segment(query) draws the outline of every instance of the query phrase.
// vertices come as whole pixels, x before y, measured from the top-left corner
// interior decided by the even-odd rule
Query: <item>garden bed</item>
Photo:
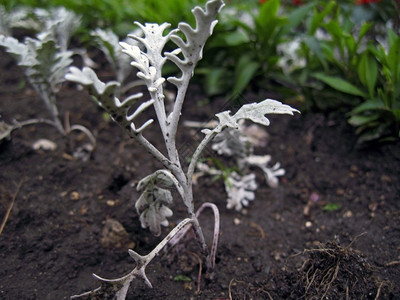
[[[306,299],[327,297],[337,299],[400,299],[400,203],[399,142],[360,148],[356,147],[356,135],[341,113],[307,113],[300,116],[272,116],[267,146],[255,149],[258,154],[271,154],[274,161],[280,161],[286,172],[278,188],[272,189],[261,183],[254,200],[242,213],[226,209],[224,182],[201,179],[195,189],[196,205],[206,201],[215,202],[221,213],[221,231],[215,272],[212,277],[202,272],[199,292],[198,283],[200,248],[188,238],[174,249],[151,262],[147,271],[154,288],[149,290],[142,282],[133,283],[126,299]],[[61,113],[69,112],[72,124],[81,124],[91,129],[97,138],[97,147],[88,161],[77,160],[72,157],[74,149],[84,142],[78,134],[69,139],[61,136],[55,129],[45,125],[30,126],[13,132],[12,139],[1,144],[0,155],[0,221],[10,212],[0,239],[0,299],[65,299],[99,286],[91,274],[95,273],[106,278],[121,276],[133,269],[134,261],[128,256],[128,246],[141,254],[148,253],[186,213],[177,201],[170,228],[163,229],[162,236],[158,238],[141,228],[134,204],[139,195],[135,188],[136,182],[160,166],[114,123],[102,119],[101,111],[85,92],[77,90],[74,85],[64,85],[58,96]],[[9,122],[14,118],[20,120],[36,117],[48,117],[37,95],[28,87],[21,86],[22,72],[8,55],[2,52],[0,62],[0,109],[3,119]],[[220,98],[205,107],[197,105],[203,97],[198,87],[194,86],[190,89],[184,109],[187,120],[207,121],[226,105],[226,100]],[[109,243],[102,241],[104,227],[111,219],[119,221],[128,233],[121,242]],[[55,151],[33,150],[31,144],[42,137],[57,143]],[[206,213],[199,219],[207,234],[211,235],[212,217]],[[193,138],[188,128],[181,128],[181,144],[187,144]],[[251,101],[262,100],[261,96],[247,95],[242,98]],[[262,174],[258,174],[258,183],[262,182]],[[157,140],[156,133],[150,139]]]

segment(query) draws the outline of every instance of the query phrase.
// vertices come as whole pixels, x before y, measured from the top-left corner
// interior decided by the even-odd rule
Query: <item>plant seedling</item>
[[[65,10],[64,8],[53,10],[51,14],[41,10],[36,13],[46,20],[42,31],[34,38],[26,37],[23,43],[11,36],[0,35],[0,46],[5,47],[6,51],[12,55],[17,61],[20,66],[24,68],[25,74],[30,84],[39,95],[52,119],[32,119],[21,121],[14,121],[12,125],[1,122],[0,131],[0,140],[9,137],[13,130],[29,125],[40,123],[44,123],[53,126],[63,135],[67,135],[75,130],[83,132],[90,139],[90,152],[95,148],[95,138],[91,132],[85,127],[77,124],[70,126],[68,119],[64,124],[61,122],[56,101],[56,97],[60,84],[65,81],[65,75],[72,62],[73,51],[66,50],[72,33],[76,28],[76,23],[81,19],[74,14]]]
[[[207,272],[212,272],[215,266],[215,260],[219,231],[219,214],[217,206],[212,203],[205,203],[196,210],[192,187],[195,168],[202,152],[210,141],[226,128],[239,129],[239,120],[246,119],[265,126],[270,124],[265,114],[293,114],[296,110],[275,100],[267,99],[257,103],[243,105],[235,114],[231,115],[230,111],[225,111],[216,115],[219,122],[214,128],[202,130],[204,137],[195,150],[187,168],[182,166],[176,142],[177,130],[183,104],[190,80],[193,76],[196,64],[202,58],[204,45],[217,23],[216,17],[224,4],[222,0],[209,0],[203,9],[197,6],[192,11],[196,21],[195,29],[185,22],[179,23],[178,28],[170,31],[164,35],[164,31],[170,26],[167,22],[160,25],[134,23],[142,29],[143,35],[128,35],[143,47],[121,42],[122,51],[132,58],[131,65],[138,69],[137,76],[144,81],[150,96],[149,100],[138,103],[143,96],[142,92],[132,95],[121,101],[116,95],[119,83],[114,81],[106,83],[100,81],[94,71],[87,67],[81,70],[73,66],[65,77],[69,80],[84,85],[98,102],[124,130],[160,163],[165,168],[156,171],[139,182],[138,187],[143,193],[135,205],[140,212],[140,220],[143,227],[149,227],[151,231],[157,235],[161,233],[160,227],[169,223],[167,219],[173,212],[166,206],[172,199],[171,193],[162,186],[175,187],[186,207],[188,216],[182,221],[147,255],[141,255],[130,249],[129,254],[136,261],[136,266],[129,274],[117,279],[105,279],[95,275],[102,285],[98,289],[73,297],[73,299],[81,298],[92,299],[101,296],[120,300],[125,299],[130,283],[135,279],[142,279],[148,286],[153,287],[146,275],[146,267],[159,252],[170,242],[174,244],[192,227],[206,259]],[[150,119],[141,123],[137,122],[138,116],[150,107],[154,108],[165,146],[164,150],[159,149],[143,135],[155,120]],[[215,217],[213,242],[209,251],[198,217],[204,208],[212,208]],[[175,86],[177,90],[176,97],[171,111],[167,112],[165,104],[165,94],[163,84],[166,80]],[[180,77],[163,78],[162,69],[167,60],[180,68]],[[164,52],[164,47],[170,40],[178,47],[170,52]]]

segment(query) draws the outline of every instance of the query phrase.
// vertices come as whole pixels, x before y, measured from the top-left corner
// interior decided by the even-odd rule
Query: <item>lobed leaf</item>
[[[71,67],[69,72],[65,77],[67,80],[75,82],[84,86],[88,89],[90,94],[95,97],[101,107],[103,107],[110,115],[121,127],[138,134],[140,133],[154,121],[152,119],[145,121],[138,129],[133,121],[140,114],[149,107],[153,105],[154,100],[152,99],[142,103],[131,113],[131,105],[144,95],[141,92],[130,96],[121,102],[115,95],[118,87],[119,87],[119,83],[115,81],[105,83],[99,80],[95,72],[90,67],[85,67],[81,70],[75,67]]]
[[[173,212],[167,205],[172,204],[173,198],[170,189],[174,185],[177,189],[183,198],[183,189],[173,174],[167,170],[159,170],[147,176],[138,182],[137,190],[142,192],[142,193],[135,205],[137,211],[140,215],[140,219],[142,227],[145,228],[149,227],[150,231],[158,237],[161,233],[161,226],[168,226],[168,217],[172,216]]]
[[[203,50],[206,41],[212,33],[214,28],[217,23],[216,17],[220,10],[224,5],[223,0],[212,0],[207,2],[205,10],[197,6],[192,11],[193,14],[196,20],[196,29],[192,28],[189,24],[183,22],[179,23],[178,28],[184,35],[186,39],[186,42],[177,34],[173,32],[170,38],[179,48],[172,52],[165,53],[165,56],[171,61],[176,64],[183,74],[181,78],[169,77],[168,81],[179,87],[184,79],[184,77],[191,77],[196,63],[202,58]],[[181,53],[184,58],[183,60],[177,55]]]
[[[294,109],[288,105],[283,104],[278,101],[270,99],[266,99],[261,102],[257,103],[246,104],[241,107],[232,117],[229,110],[224,112],[216,114],[219,120],[219,124],[213,131],[217,133],[221,132],[226,127],[234,128],[238,129],[239,125],[238,121],[242,119],[247,119],[259,124],[266,126],[269,126],[270,122],[268,118],[264,115],[269,114],[288,114],[293,115],[294,112],[299,112],[298,110]],[[203,132],[208,133],[208,129]]]
[[[236,212],[242,210],[243,206],[248,206],[249,202],[255,199],[255,194],[254,192],[257,188],[257,184],[255,181],[255,174],[251,174],[243,176],[239,176],[238,174],[233,172],[229,176],[227,182],[225,182],[225,188],[228,195],[227,204],[227,209],[235,208]]]

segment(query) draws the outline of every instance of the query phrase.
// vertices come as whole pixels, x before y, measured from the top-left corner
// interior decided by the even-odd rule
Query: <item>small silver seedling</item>
[[[218,123],[214,128],[202,130],[204,137],[194,152],[187,168],[182,167],[176,143],[177,129],[185,96],[197,62],[202,58],[204,45],[217,23],[216,17],[224,4],[222,0],[209,0],[203,9],[196,6],[192,11],[196,21],[195,29],[185,22],[180,23],[177,28],[163,35],[170,24],[142,24],[135,22],[142,31],[142,35],[129,35],[129,37],[137,41],[142,47],[124,42],[120,43],[122,49],[132,60],[131,65],[138,69],[137,76],[145,83],[151,98],[144,101],[134,110],[132,106],[141,100],[144,94],[138,93],[121,100],[117,96],[120,83],[114,81],[106,83],[100,81],[94,71],[86,66],[81,70],[75,67],[71,67],[66,79],[84,85],[90,93],[120,126],[128,132],[131,137],[145,148],[165,168],[156,171],[139,182],[138,189],[145,193],[137,200],[136,207],[140,214],[140,219],[143,227],[149,227],[151,231],[157,235],[161,234],[160,226],[168,225],[168,218],[173,213],[167,206],[172,200],[171,193],[166,189],[160,189],[160,186],[175,186],[187,210],[188,217],[179,223],[149,254],[143,256],[130,249],[129,253],[136,263],[136,267],[127,275],[117,279],[110,280],[95,276],[102,284],[98,289],[72,297],[74,299],[80,298],[93,299],[107,295],[108,299],[125,299],[129,286],[133,279],[142,279],[151,288],[151,284],[145,273],[146,265],[171,241],[176,244],[191,226],[206,258],[207,271],[213,271],[219,232],[219,217],[218,208],[212,203],[204,203],[196,212],[192,186],[195,168],[203,150],[212,139],[226,128],[239,129],[239,120],[246,119],[262,125],[268,126],[270,122],[264,115],[269,114],[293,114],[296,110],[275,100],[267,99],[257,103],[243,105],[233,116],[228,110],[217,114]],[[154,108],[165,146],[165,150],[161,151],[144,136],[145,131],[155,121],[151,119],[138,124],[137,117],[150,107]],[[211,208],[214,213],[215,219],[213,242],[209,251],[198,217],[204,208]],[[177,90],[176,97],[171,111],[167,112],[165,101],[165,93],[163,84],[166,80],[175,86]],[[174,63],[181,71],[180,77],[163,78],[162,69],[167,61]],[[164,52],[164,47],[171,40],[178,48],[170,52]]]
[[[41,27],[41,31],[37,34],[35,38],[28,37],[22,42],[11,36],[0,34],[0,46],[4,47],[6,51],[12,55],[24,70],[27,79],[37,93],[44,104],[51,118],[38,118],[21,121],[14,120],[13,124],[7,124],[4,122],[0,122],[0,141],[5,138],[8,138],[13,131],[22,127],[39,123],[46,124],[53,126],[63,135],[67,135],[74,131],[79,131],[84,133],[90,141],[90,152],[94,149],[96,141],[92,133],[85,127],[78,124],[70,125],[68,117],[62,122],[58,111],[56,95],[60,86],[65,80],[65,75],[73,61],[72,56],[75,52],[67,50],[68,44],[72,34],[80,23],[80,17],[68,11],[64,8],[56,8],[49,12],[42,9],[37,9],[33,12],[40,21],[35,23],[24,21],[29,25]],[[2,30],[4,32],[9,34],[10,30]],[[5,16],[5,12],[2,12],[0,16]]]

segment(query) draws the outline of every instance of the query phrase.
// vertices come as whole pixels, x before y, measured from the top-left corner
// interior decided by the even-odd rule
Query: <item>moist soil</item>
[[[214,202],[221,212],[221,229],[214,273],[206,272],[200,248],[190,234],[175,247],[155,258],[147,267],[147,274],[154,287],[150,289],[140,280],[132,283],[126,299],[400,299],[400,146],[399,142],[357,147],[355,131],[347,123],[343,112],[304,112],[293,116],[271,116],[266,144],[255,148],[257,154],[270,154],[274,163],[279,161],[286,172],[277,188],[267,188],[262,174],[255,170],[259,185],[255,199],[241,212],[227,209],[223,181],[205,177],[200,179],[194,189],[196,207],[205,202]],[[120,277],[130,272],[136,265],[127,253],[129,248],[146,255],[185,215],[185,209],[176,196],[169,227],[163,229],[160,237],[155,237],[146,229],[142,228],[134,205],[139,196],[136,187],[137,181],[161,167],[117,125],[105,118],[87,93],[70,84],[65,84],[58,94],[60,114],[69,116],[71,124],[80,124],[90,129],[96,137],[97,146],[88,159],[74,158],[78,148],[87,142],[85,135],[75,132],[66,138],[50,126],[37,124],[16,130],[0,146],[0,221],[5,225],[0,237],[0,299],[65,299],[100,286],[91,274],[109,278]],[[24,80],[23,73],[7,53],[0,54],[0,108],[3,122],[49,117],[38,96]],[[232,109],[226,99],[221,98],[204,105],[204,96],[198,86],[194,85],[189,89],[182,120],[208,121],[220,110]],[[181,126],[179,142],[181,153],[194,148],[201,133]],[[205,211],[199,219],[209,242],[213,228],[212,212]],[[58,147],[54,150],[33,150],[32,143],[43,138],[53,141]],[[156,124],[144,133],[155,145],[163,149]],[[251,102],[265,98],[263,91],[242,96],[243,101]],[[103,79],[112,76],[104,70]]]

